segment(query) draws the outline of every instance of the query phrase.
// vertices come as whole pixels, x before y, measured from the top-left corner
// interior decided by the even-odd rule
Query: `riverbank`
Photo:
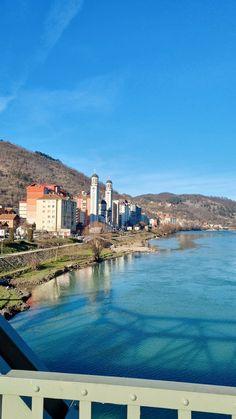
[[[102,261],[119,257],[138,252],[144,253],[157,252],[157,249],[149,245],[149,240],[155,238],[159,238],[167,236],[176,232],[174,229],[168,231],[148,232],[139,232],[131,234],[126,233],[121,235],[119,234],[109,237],[110,243],[109,247],[102,250],[99,262],[95,260],[93,252],[89,244],[81,245],[76,254],[70,255],[44,262],[33,269],[31,268],[27,269],[23,272],[17,272],[6,276],[4,284],[0,285],[0,312],[5,318],[9,319],[19,312],[31,308],[27,301],[31,294],[32,289],[36,286],[49,281],[62,274],[67,272],[84,268],[93,265]],[[17,296],[6,292],[10,289],[15,292]]]
[[[93,252],[88,244],[82,245],[76,254],[66,256],[42,263],[34,268],[29,268],[22,272],[16,272],[7,275],[2,281],[0,285],[0,314],[9,319],[19,312],[29,309],[30,306],[27,301],[31,294],[32,289],[36,286],[47,282],[56,277],[70,271],[81,269],[91,266],[97,263],[94,258]],[[152,252],[155,250],[148,245],[148,241],[156,236],[152,233],[137,233],[134,235],[119,235],[111,239],[110,247],[102,250],[99,262],[123,256],[127,254],[138,252]]]

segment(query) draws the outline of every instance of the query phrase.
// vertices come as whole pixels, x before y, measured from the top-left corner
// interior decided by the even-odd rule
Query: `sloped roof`
[[[1,214],[0,217],[0,221],[2,220],[6,221],[4,220],[13,220],[19,217],[18,216],[17,214]]]

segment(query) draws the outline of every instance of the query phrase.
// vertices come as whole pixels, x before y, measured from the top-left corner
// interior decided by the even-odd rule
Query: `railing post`
[[[17,418],[18,419],[32,419],[32,413],[30,409],[29,408],[19,396],[11,395],[3,395],[2,398],[2,406],[1,419]]]
[[[178,419],[191,419],[192,416],[191,411],[182,410],[178,410]]]
[[[91,402],[87,401],[80,401],[79,404],[79,419],[91,419],[91,413],[92,411],[91,406]]]
[[[140,406],[132,405],[128,405],[127,410],[127,419],[140,419]]]
[[[44,399],[41,397],[32,397],[32,419],[43,419],[44,403]]]

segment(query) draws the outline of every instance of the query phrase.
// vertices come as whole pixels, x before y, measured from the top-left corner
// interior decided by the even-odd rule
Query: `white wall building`
[[[68,198],[63,197],[54,195],[46,195],[41,198],[37,199],[36,206],[36,230],[52,232],[68,235],[72,232],[76,232],[76,202]]]
[[[20,201],[19,204],[19,214],[20,218],[25,219],[27,218],[27,202],[25,201]]]

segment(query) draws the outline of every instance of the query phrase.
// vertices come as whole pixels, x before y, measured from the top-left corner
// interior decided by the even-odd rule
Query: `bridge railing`
[[[59,399],[75,401],[79,401],[79,409],[76,415],[79,419],[92,419],[92,403],[123,405],[127,406],[127,419],[141,419],[141,407],[172,409],[176,410],[178,419],[192,419],[192,412],[203,412],[224,414],[236,419],[236,388],[206,385],[137,379],[70,374],[16,370],[11,370],[8,374],[0,376],[0,392],[2,396],[1,419],[43,419],[44,399]],[[26,406],[24,396],[30,397],[31,402]]]

